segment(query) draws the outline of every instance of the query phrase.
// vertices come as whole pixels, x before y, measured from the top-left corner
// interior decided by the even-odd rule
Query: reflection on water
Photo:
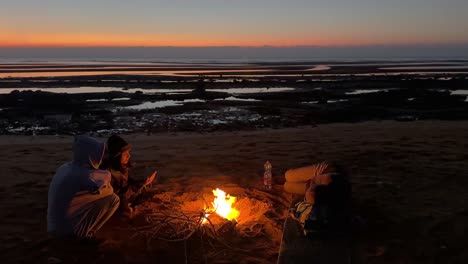
[[[230,97],[229,97],[222,99],[216,99],[213,101],[237,101],[254,102],[260,102],[261,100],[250,98],[239,98],[232,96]]]
[[[24,127],[25,126],[16,127],[10,126],[6,128],[7,131],[11,133],[19,133],[28,132],[32,132],[33,135],[37,133],[38,132],[50,130],[52,128],[48,127],[35,125],[36,126],[32,126]]]
[[[350,100],[348,99],[339,99],[337,100],[327,100],[327,103],[335,103],[346,102]],[[303,104],[319,104],[319,101],[306,101],[304,102],[300,102]]]
[[[109,101],[108,99],[87,99],[86,102],[104,102]],[[121,98],[116,98],[109,100],[112,101],[126,101],[131,100],[131,98],[125,97]]]
[[[104,93],[116,91],[121,91],[122,89],[123,88],[107,87],[78,87],[74,88],[0,88],[0,94],[6,94],[11,93],[11,92],[16,90],[21,92],[22,91],[40,91],[54,93],[67,93],[71,94],[88,93]]]
[[[193,91],[193,89],[146,89],[138,88],[135,88],[131,89],[122,89],[123,93],[124,92],[130,93],[141,92],[145,94],[164,93],[170,93],[174,94],[185,93],[189,93]]]
[[[256,88],[252,87],[250,88],[237,88],[217,89],[206,89],[207,91],[216,92],[224,92],[232,94],[243,94],[262,93],[283,92],[286,91],[293,91],[296,89],[294,88],[286,87],[282,87],[262,88]]]
[[[219,62],[215,63],[195,62],[146,62],[124,61],[86,61],[71,61],[49,62],[45,61],[39,62],[34,62],[24,63],[20,62],[2,63],[0,61],[0,68],[12,67],[16,66],[33,67],[65,67],[69,66],[78,67],[84,66],[91,67],[139,67],[143,66],[148,67],[157,67],[168,68],[173,67],[194,68],[211,67],[215,68],[238,67],[247,67],[252,64],[246,63],[239,63]]]
[[[452,94],[450,95],[468,95],[468,90],[453,90],[449,92]]]
[[[258,72],[271,72],[271,70],[258,69],[260,70],[213,70],[205,71],[195,70],[191,71],[187,70],[181,71],[111,71],[77,72],[43,72],[21,73],[0,73],[0,78],[11,78],[34,77],[65,77],[88,76],[119,75],[135,75],[139,76],[150,75],[173,76],[185,77],[189,76],[194,77],[201,75],[204,77],[220,77],[220,75],[225,75],[233,78],[235,77],[240,78],[245,77],[254,78],[277,77],[342,77],[365,76],[385,76],[408,75],[425,75],[448,74],[452,75],[459,74],[468,74],[468,71],[446,71],[428,72],[420,71],[410,72],[406,71],[398,72],[380,72],[360,73],[338,74],[326,74],[307,71],[301,74],[294,73],[268,74],[258,74]]]
[[[258,121],[261,117],[258,113],[252,112],[249,110],[233,107],[228,107],[214,110],[202,110],[190,113],[184,113],[170,116],[176,121],[189,121],[192,123],[201,124],[205,124],[207,123],[213,125],[226,124],[236,122],[254,122]]]
[[[94,61],[90,62],[84,61],[42,61],[44,62],[26,63],[21,62],[15,63],[0,63],[0,78],[13,77],[49,77],[72,76],[109,75],[161,75],[192,76],[203,75],[218,76],[222,75],[237,76],[249,76],[268,77],[272,71],[280,71],[284,73],[274,76],[290,76],[311,75],[320,76],[320,72],[329,70],[336,66],[343,67],[357,67],[374,66],[380,70],[399,71],[403,71],[415,70],[419,71],[439,69],[441,72],[452,70],[468,69],[467,63],[443,62],[360,62],[331,63],[326,65],[318,65],[312,62],[308,63],[304,62],[300,63],[275,63],[271,64],[253,63],[227,63],[177,62],[147,62],[117,61],[113,62],[107,61]],[[344,76],[352,74],[334,74],[328,76]],[[374,75],[383,74],[380,72],[378,73],[368,73]],[[287,73],[291,70],[291,74]]]
[[[439,70],[443,70],[447,69],[448,70],[453,69],[451,70],[458,69],[468,69],[468,65],[464,65],[462,66],[412,66],[394,67],[390,67],[378,68],[381,70],[432,70],[436,69]]]
[[[355,95],[364,94],[373,93],[382,92],[382,91],[386,92],[389,90],[387,89],[369,89],[365,90],[355,90],[351,92],[347,92],[344,94],[349,95]]]
[[[86,100],[86,102],[104,102],[109,100],[106,99],[90,99]]]
[[[70,94],[93,93],[121,92],[130,93],[141,92],[145,94],[166,93],[178,94],[181,93],[188,93],[194,91],[191,89],[145,89],[137,88],[127,89],[119,87],[71,87],[69,88],[0,88],[0,94],[6,94],[10,93],[15,90],[22,91],[40,91],[54,93],[66,93]]]
[[[15,77],[15,78],[22,77],[64,77],[83,76],[106,75],[112,75],[135,74],[135,75],[147,73],[146,71],[139,71],[141,72],[135,71],[130,72],[120,71],[103,71],[85,72],[81,72],[72,71],[68,72],[41,72],[19,73],[0,73],[0,78],[4,78]]]
[[[144,94],[154,94],[159,93],[174,94],[189,93],[193,91],[193,89],[149,89],[135,88],[129,89],[118,87],[88,87],[82,86],[84,87],[56,88],[0,88],[0,94],[6,94],[10,93],[15,90],[22,91],[40,91],[54,93],[66,93],[70,94],[91,93],[123,92],[128,93],[142,92]],[[216,92],[224,92],[232,94],[240,94],[263,93],[271,93],[275,92],[292,91],[296,88],[284,87],[260,88],[250,87],[252,88],[238,88],[216,89],[207,89],[207,91]]]
[[[454,72],[448,71],[432,72],[428,72],[420,71],[418,72],[380,72],[360,73],[338,74],[328,74],[316,73],[294,74],[272,74],[268,75],[256,74],[229,74],[229,77],[235,77],[240,78],[244,77],[255,78],[263,78],[270,77],[268,78],[281,77],[362,77],[385,76],[389,76],[422,75],[420,76],[429,75],[438,75],[442,74],[447,75],[453,75],[468,74],[468,71],[462,71]],[[220,75],[213,75],[208,74],[203,77],[217,77]],[[329,81],[337,81],[335,80],[326,80]],[[322,81],[321,79],[317,81]]]
[[[213,82],[222,83],[231,83],[235,81],[235,79],[215,79],[217,80],[213,80]],[[203,80],[206,81],[211,81],[209,80]]]
[[[333,103],[346,102],[350,100],[346,99],[340,99],[338,100],[327,100],[327,103]]]
[[[228,121],[217,119],[212,119],[210,122],[215,125],[224,124],[228,124]]]
[[[324,65],[319,65],[313,68],[307,70],[309,71],[321,71],[330,70],[331,68],[331,67]]]
[[[269,72],[273,70],[269,69],[231,69],[227,70],[221,69],[204,70],[200,70],[200,68],[192,68],[194,69],[174,70],[104,70],[94,69],[91,71],[88,70],[84,71],[75,70],[71,70],[56,72],[52,71],[30,72],[6,72],[0,73],[0,78],[19,77],[63,77],[82,76],[105,75],[166,75],[187,76],[191,76],[211,74],[215,74],[216,77],[225,73],[246,73]]]
[[[186,103],[205,102],[207,102],[205,100],[195,99],[188,99],[181,101],[169,100],[153,102],[146,102],[138,105],[128,106],[123,108],[123,109],[132,110],[141,110],[158,108],[162,108],[172,106],[178,106],[182,105]]]

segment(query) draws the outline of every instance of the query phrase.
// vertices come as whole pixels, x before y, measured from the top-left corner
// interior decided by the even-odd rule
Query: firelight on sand
[[[239,211],[232,207],[233,205],[236,201],[236,197],[230,195],[225,193],[225,192],[218,188],[212,191],[215,197],[213,203],[212,201],[213,211],[215,212],[220,216],[226,219],[230,220],[237,219],[240,213]],[[208,213],[205,217],[209,217]]]

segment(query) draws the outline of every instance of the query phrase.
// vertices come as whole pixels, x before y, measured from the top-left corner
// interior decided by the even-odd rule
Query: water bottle
[[[268,191],[272,189],[272,172],[271,174],[272,167],[271,163],[269,161],[265,161],[267,162],[264,164],[265,173],[264,171],[264,186],[265,190],[269,190]]]

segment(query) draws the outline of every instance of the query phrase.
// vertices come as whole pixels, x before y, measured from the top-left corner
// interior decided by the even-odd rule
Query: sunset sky
[[[126,47],[173,46],[190,47],[213,46],[340,46],[391,45],[421,45],[464,44],[468,43],[468,0],[340,0],[235,0],[230,1],[212,0],[78,0],[3,0],[0,9],[0,47]]]

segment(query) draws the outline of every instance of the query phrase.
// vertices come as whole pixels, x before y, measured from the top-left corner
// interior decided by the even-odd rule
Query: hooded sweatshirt
[[[113,193],[113,190],[110,184],[111,176],[108,171],[98,169],[105,151],[105,144],[87,136],[76,136],[73,145],[73,160],[64,164],[59,167],[50,184],[48,195],[48,213],[47,217],[48,227],[48,232],[58,235],[72,235],[77,216],[96,201]]]

